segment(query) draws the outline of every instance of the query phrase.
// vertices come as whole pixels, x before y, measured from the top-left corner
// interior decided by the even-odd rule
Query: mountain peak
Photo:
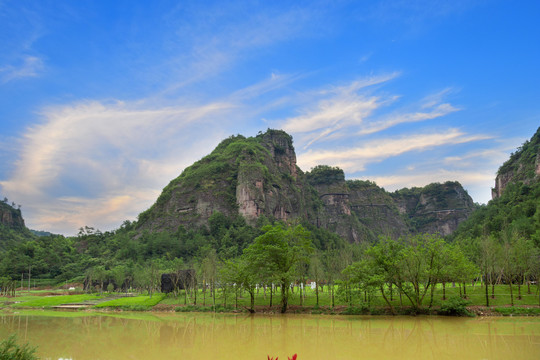
[[[406,198],[409,203],[420,203],[426,211],[416,211],[417,207],[413,205],[414,214],[403,203],[403,196],[392,196],[373,182],[345,181],[343,170],[325,165],[316,166],[307,174],[297,167],[292,137],[284,131],[270,129],[249,139],[241,135],[232,136],[222,141],[211,153],[184,170],[180,176],[170,182],[152,207],[139,215],[138,226],[140,230],[175,232],[180,226],[189,227],[207,226],[210,218],[216,211],[230,218],[243,217],[248,224],[255,225],[260,217],[289,222],[304,221],[337,233],[351,242],[374,241],[379,235],[400,236],[426,229],[445,235],[454,230],[459,222],[466,218],[473,208],[472,200],[459,184],[450,186],[432,186],[424,192],[420,191]],[[460,208],[461,213],[434,213],[440,210],[456,210],[447,208],[450,203]],[[409,220],[410,216],[414,217],[416,223]]]

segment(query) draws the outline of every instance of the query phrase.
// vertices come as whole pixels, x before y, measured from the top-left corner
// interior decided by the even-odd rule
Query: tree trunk
[[[331,295],[331,303],[333,309],[335,305],[334,298],[334,285],[332,282]]]
[[[467,299],[466,286],[466,282],[463,282],[463,291],[464,299]]]
[[[206,304],[205,302],[206,298],[206,285],[207,284],[203,283],[203,306],[207,305]]]
[[[273,284],[271,284],[270,291],[270,302],[269,306],[272,307],[273,303]]]
[[[317,281],[315,286],[316,294],[316,305],[319,306],[319,288],[318,283]]]
[[[281,313],[285,313],[287,311],[288,303],[288,292],[289,286],[286,284],[282,282],[281,287],[281,297],[282,295],[281,302]]]
[[[435,286],[433,286],[431,287],[430,296],[430,302],[429,307],[431,310],[431,308],[433,304],[433,300],[434,296]]]
[[[487,275],[486,273],[484,282],[485,286],[485,291],[486,303],[486,307],[489,307],[489,292],[488,288],[489,286],[487,279]]]
[[[509,283],[510,289],[511,305],[513,308],[514,304],[514,300],[513,291],[512,282],[511,279]]]
[[[446,292],[445,287],[446,283],[444,281],[442,284],[443,291],[443,295],[442,299],[445,300],[446,300]]]
[[[254,289],[250,289],[249,291],[250,295],[250,310],[249,308],[250,313],[255,313],[254,307],[255,303],[255,296]]]
[[[215,308],[216,303],[215,288],[215,282],[216,281],[212,280],[212,286],[211,290],[213,302],[214,310]]]
[[[539,307],[540,305],[540,275],[538,276],[537,277],[537,289],[539,296]]]
[[[384,285],[381,285],[380,288],[381,293],[383,297],[383,298],[387,304],[390,308],[392,315],[395,315],[395,311],[392,305],[391,301],[388,300],[384,292]]]

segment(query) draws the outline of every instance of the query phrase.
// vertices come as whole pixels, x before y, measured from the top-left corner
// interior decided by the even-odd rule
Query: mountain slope
[[[33,234],[26,227],[22,215],[21,210],[14,207],[8,204],[7,201],[0,201],[0,250],[4,250],[14,244],[33,238]]]
[[[475,238],[490,235],[499,238],[512,234],[517,234],[534,240],[537,246],[540,246],[540,127],[530,140],[525,142],[499,169],[497,175],[493,192],[493,198],[489,203],[473,213],[471,217],[459,227],[452,237],[458,239]]]
[[[249,139],[240,135],[231,137],[221,142],[214,151],[184,170],[181,175],[169,183],[152,207],[139,215],[137,226],[140,231],[164,231],[175,232],[181,226],[189,228],[206,226],[212,214],[219,212],[232,219],[242,215],[250,225],[255,225],[264,218],[293,222],[306,221],[313,225],[336,233],[351,242],[375,241],[379,235],[397,237],[420,231],[428,231],[445,235],[452,232],[474,209],[473,201],[458,183],[433,184],[425,188],[416,188],[399,193],[391,194],[370,181],[346,181],[342,169],[326,166],[318,166],[305,173],[296,165],[296,157],[291,136],[280,130],[269,130]]]
[[[511,155],[509,159],[499,168],[495,181],[495,186],[492,190],[492,199],[501,197],[508,184],[513,183],[521,182],[528,185],[533,184],[539,180],[540,176],[540,126],[535,134]]]

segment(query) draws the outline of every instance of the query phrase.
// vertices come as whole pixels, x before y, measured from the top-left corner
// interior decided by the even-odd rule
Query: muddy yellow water
[[[119,315],[88,313],[43,312],[34,311],[15,314],[0,314],[0,340],[12,333],[17,333],[19,340],[28,342],[37,347],[37,354],[44,359],[254,359],[266,360],[268,355],[284,360],[296,353],[299,360],[338,359],[540,359],[540,318],[529,317],[493,318],[395,317],[354,317],[286,315],[261,316],[198,314],[151,314],[123,313]]]

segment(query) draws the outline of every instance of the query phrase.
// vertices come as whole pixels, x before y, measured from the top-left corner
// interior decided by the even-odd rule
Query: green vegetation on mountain
[[[540,127],[533,137],[527,141],[502,165],[497,174],[496,187],[493,192],[494,198],[486,205],[482,206],[467,219],[450,238],[460,240],[470,238],[478,238],[490,236],[499,239],[503,239],[512,236],[524,237],[535,242],[536,246],[540,246]]]
[[[296,158],[291,136],[280,130],[269,130],[254,137],[233,136],[223,141],[208,155],[187,168],[166,186],[154,205],[139,215],[137,226],[139,232],[176,232],[179,227],[190,228],[207,226],[210,217],[217,211],[232,220],[241,215],[249,226],[256,226],[259,218],[289,222],[293,221],[312,224],[336,233],[350,242],[374,242],[380,234],[395,237],[412,233],[431,232],[446,235],[452,232],[472,211],[474,207],[471,199],[458,182],[451,182],[415,189],[396,195],[390,194],[370,181],[346,180],[342,169],[325,165],[319,165],[305,173],[296,166]]]
[[[508,285],[510,306],[531,291],[531,280],[540,281],[540,190],[538,156],[531,156],[538,148],[537,134],[517,151],[527,159],[512,154],[512,164],[498,174],[506,179],[497,196],[487,205],[477,208],[459,183],[451,181],[419,188],[403,189],[390,194],[371,181],[346,180],[341,169],[323,165],[304,173],[298,168],[290,136],[281,131],[270,130],[251,139],[238,135],[225,140],[210,154],[186,169],[166,187],[154,205],[140,216],[137,222],[125,221],[119,229],[104,233],[91,227],[81,228],[77,237],[53,235],[36,236],[25,227],[20,210],[4,201],[0,206],[0,287],[10,292],[20,280],[26,288],[32,280],[53,279],[58,283],[85,282],[90,290],[109,291],[136,288],[152,294],[158,286],[160,273],[194,268],[199,283],[210,284],[201,288],[204,305],[209,297],[215,305],[217,291],[226,300],[228,293],[246,291],[255,303],[255,291],[260,285],[286,309],[289,292],[284,284],[315,279],[329,289],[332,306],[336,297],[340,303],[370,305],[373,296],[380,296],[393,312],[398,297],[417,310],[434,303],[433,296],[442,285],[443,299],[448,283],[458,283],[462,299],[468,296],[466,282],[482,280],[486,304],[501,304],[495,291],[500,284]],[[453,300],[446,311],[461,311],[463,301]],[[528,176],[514,175],[513,171],[523,171]],[[448,234],[448,243],[440,236]]]
[[[345,180],[345,175],[342,169],[335,167],[331,167],[327,165],[319,165],[313,168],[312,168],[310,172],[306,173],[306,176],[309,183],[314,186],[319,185],[331,185],[335,183],[344,182]]]
[[[520,181],[528,182],[538,177],[538,166],[540,150],[540,127],[535,134],[514,152],[513,152],[508,160],[504,162],[502,166],[498,169],[497,175],[501,175],[509,173],[513,173],[513,182]]]
[[[5,250],[18,243],[24,242],[29,239],[33,239],[34,235],[25,226],[23,218],[21,213],[20,206],[16,206],[14,202],[10,204],[7,198],[4,197],[2,201],[0,201],[0,251]]]

